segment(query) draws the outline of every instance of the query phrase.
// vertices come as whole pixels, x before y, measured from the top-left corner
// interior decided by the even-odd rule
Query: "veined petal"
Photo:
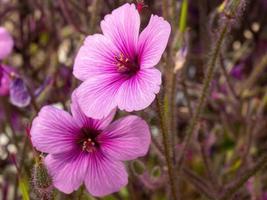
[[[99,120],[97,120],[96,127],[97,125],[98,129],[103,130],[110,124],[114,117],[116,113],[117,109],[118,108],[114,108],[107,116]]]
[[[107,38],[103,35],[99,34],[93,34],[95,35],[88,36],[85,40],[84,44],[80,49],[75,59],[73,71],[74,76],[79,79],[83,81],[93,76],[100,75],[106,73],[116,73],[117,68],[115,62],[115,56],[118,51],[115,45]]]
[[[87,80],[80,85],[77,90],[77,96],[79,104],[83,112],[89,117],[97,119],[101,119],[107,116],[117,105],[117,94],[121,84],[125,81],[123,77],[119,75],[113,76],[108,75],[104,75],[97,78],[91,78]]]
[[[138,53],[140,65],[141,68],[148,68],[153,67],[159,62],[162,55],[167,45],[171,30],[171,28],[170,24],[161,17],[156,16],[152,15],[149,22],[148,26],[144,29],[140,35],[138,43]]]
[[[125,168],[123,163],[121,161],[117,161],[113,160],[110,159],[100,152],[96,152],[98,153],[90,154],[90,160],[88,163],[88,168],[87,173],[85,179],[85,183],[86,187],[90,194],[94,196],[104,196],[112,193],[117,192],[124,186],[128,183],[128,175]]]
[[[107,154],[114,159],[119,160],[130,160],[135,159],[138,157],[144,156],[147,152],[151,141],[150,131],[148,126],[146,122],[139,117],[135,116],[128,116],[116,121],[109,126],[98,136],[98,141],[104,154]]]
[[[82,152],[76,151],[72,151],[64,153],[49,155],[45,157],[45,164],[48,170],[48,172],[52,178],[53,182],[53,185],[59,190],[63,192],[68,194],[73,192],[73,191],[78,189],[83,182],[85,178],[86,173],[88,164],[88,155]]]
[[[79,131],[78,126],[70,115],[66,112],[62,110],[56,108],[52,106],[44,106],[38,114],[38,115],[33,121],[31,131],[31,139],[33,144],[39,151],[47,153],[59,153],[67,151],[71,149],[75,148],[75,141],[78,131]]]
[[[7,31],[5,28],[1,27],[0,28],[0,60],[1,60],[8,56],[11,52],[13,48],[14,44],[13,38],[11,36]]]
[[[71,111],[74,119],[77,123],[78,123],[80,127],[88,127],[102,130],[111,123],[116,113],[116,109],[113,109],[107,116],[100,120],[91,118],[86,116],[79,106],[77,97],[76,90],[72,93]]]
[[[104,35],[109,38],[118,49],[120,52],[117,53],[122,53],[128,58],[133,60],[136,53],[139,33],[140,23],[140,17],[138,12],[134,4],[128,4],[128,3],[116,9],[110,14],[105,16],[104,20],[101,21],[101,28],[103,32]]]
[[[158,70],[154,68],[148,68],[146,69],[141,69],[137,74],[126,81],[121,85],[118,95],[118,105],[119,109],[128,111],[129,112],[141,110],[147,107],[152,103],[155,98],[155,94],[159,93],[161,81],[161,72]]]

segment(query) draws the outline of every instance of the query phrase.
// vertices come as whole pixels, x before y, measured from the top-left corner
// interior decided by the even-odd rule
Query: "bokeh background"
[[[135,1],[113,0],[0,0],[0,26],[5,27],[14,38],[14,48],[12,53],[0,63],[10,66],[21,79],[20,88],[25,91],[24,96],[11,103],[10,95],[1,95],[0,100],[0,199],[6,200],[33,199],[93,199],[83,187],[73,194],[67,195],[51,189],[49,180],[46,186],[36,183],[38,168],[35,157],[35,152],[31,145],[29,133],[32,119],[43,105],[51,104],[68,110],[71,92],[79,83],[72,74],[73,61],[78,50],[86,36],[95,33],[101,33],[99,24],[105,15],[126,2],[131,2],[142,8],[140,12],[142,23],[141,28],[145,27],[151,14],[163,15],[172,25],[172,34],[167,48],[158,67],[163,74],[162,96],[169,91],[171,86],[175,87],[174,104],[167,100],[166,106],[174,105],[171,109],[176,120],[169,123],[173,130],[170,134],[174,157],[179,154],[185,135],[185,130],[191,120],[200,95],[208,63],[221,26],[225,23],[225,18],[232,17],[224,44],[216,63],[215,73],[207,99],[191,142],[185,156],[185,170],[177,177],[179,184],[179,196],[184,200],[213,199],[208,195],[223,196],[236,181],[245,176],[252,167],[254,171],[240,186],[229,199],[267,200],[267,175],[264,161],[260,165],[263,169],[255,171],[254,166],[266,154],[267,142],[267,0],[252,0],[242,1],[233,16],[227,16],[225,10],[230,0],[183,0],[165,1],[157,0]],[[169,183],[166,168],[156,106],[154,104],[145,110],[134,113],[141,116],[150,124],[153,140],[149,153],[145,158],[127,163],[130,176],[128,186],[117,193],[101,199],[132,199],[136,200],[147,199],[159,200],[170,199]],[[171,85],[169,78],[174,68],[175,75]],[[42,187],[47,189],[47,194],[42,194]],[[119,112],[118,117],[127,113]],[[27,104],[24,99],[31,99]]]

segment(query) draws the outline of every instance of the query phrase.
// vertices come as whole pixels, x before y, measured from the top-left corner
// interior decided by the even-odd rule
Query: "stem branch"
[[[178,161],[178,168],[179,172],[182,167],[184,159],[185,153],[189,145],[196,126],[198,122],[200,115],[205,104],[206,99],[210,88],[210,84],[213,78],[215,68],[217,59],[221,50],[222,45],[229,26],[229,22],[227,22],[222,29],[219,35],[219,37],[216,44],[214,49],[212,50],[212,54],[211,58],[209,62],[206,76],[204,80],[204,84],[198,104],[196,108],[196,112],[195,112],[191,121],[187,129],[186,130],[186,134],[184,143],[183,148],[181,151],[180,157]]]

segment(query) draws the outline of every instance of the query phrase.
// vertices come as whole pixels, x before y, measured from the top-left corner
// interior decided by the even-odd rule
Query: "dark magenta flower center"
[[[115,63],[117,67],[117,71],[123,74],[132,75],[133,75],[137,72],[138,72],[140,68],[138,63],[137,60],[138,59],[132,60],[126,57],[121,53],[120,52],[119,56],[115,56],[115,57],[116,62]]]
[[[96,138],[100,133],[100,131],[92,128],[82,128],[80,134],[81,132],[81,137],[78,141],[78,143],[83,151],[90,153],[96,151],[99,147],[99,143],[98,143]]]

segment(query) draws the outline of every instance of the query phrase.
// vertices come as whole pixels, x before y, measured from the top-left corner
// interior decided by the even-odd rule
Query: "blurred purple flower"
[[[242,80],[243,76],[244,67],[243,63],[241,63],[233,67],[231,71],[230,70],[230,75],[236,79],[238,80]]]
[[[10,102],[14,105],[18,107],[25,107],[29,105],[31,101],[31,97],[30,95],[27,87],[22,79],[18,77],[14,77],[16,78],[13,78],[10,84]]]
[[[226,84],[220,84],[217,80],[213,80],[211,84],[211,95],[212,99],[217,100],[221,99],[224,95],[227,95],[227,89]]]
[[[0,65],[0,96],[5,96],[9,94],[9,91],[11,79],[12,73],[15,73],[15,71],[12,67],[4,65]]]
[[[262,195],[262,196],[261,200],[267,200],[267,192],[264,192]]]
[[[0,28],[0,60],[1,60],[7,57],[11,52],[13,48],[14,43],[13,39],[10,34],[9,34],[5,28],[1,27]]]
[[[87,189],[93,196],[103,196],[117,191],[127,184],[127,173],[122,161],[131,160],[143,156],[147,153],[151,139],[148,125],[140,118],[136,116],[131,116],[125,117],[110,124],[115,114],[115,109],[107,117],[100,120],[89,118],[82,112],[78,104],[76,95],[73,92],[71,108],[72,116],[65,111],[49,106],[44,106],[32,123],[31,135],[32,143],[39,151],[48,153],[45,159],[45,163],[49,173],[52,177],[54,186],[61,191],[65,193],[70,193],[79,188],[84,182]]]
[[[140,16],[134,4],[126,4],[112,11],[112,14],[106,15],[104,19],[101,23],[101,28],[104,34],[95,34],[87,37],[83,45],[79,51],[75,61],[73,74],[79,79],[84,81],[78,89],[77,94],[80,106],[87,116],[93,117],[99,119],[107,115],[113,109],[118,106],[118,108],[129,112],[146,108],[151,104],[160,89],[161,79],[161,72],[154,67],[159,61],[166,47],[169,37],[171,29],[170,24],[162,18],[154,15],[151,16],[149,24],[139,35],[140,23]]]

